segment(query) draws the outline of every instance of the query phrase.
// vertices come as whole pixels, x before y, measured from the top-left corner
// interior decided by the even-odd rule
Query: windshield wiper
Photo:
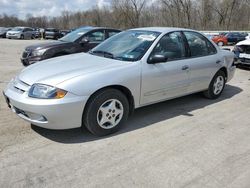
[[[112,53],[100,50],[95,50],[97,51],[92,51],[88,52],[91,54],[95,54],[100,55],[104,57],[111,58],[112,58],[113,60],[114,56]]]

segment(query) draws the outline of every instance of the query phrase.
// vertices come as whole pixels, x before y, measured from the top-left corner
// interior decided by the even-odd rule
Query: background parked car
[[[59,32],[61,37],[63,37],[72,31],[70,30],[60,30]]]
[[[61,35],[58,29],[52,28],[49,28],[45,29],[45,39],[52,39],[57,40],[57,39],[61,38]]]
[[[7,32],[6,37],[7,38],[12,39],[10,38],[19,39],[34,39],[35,37],[35,33],[33,29],[29,27],[14,27],[14,28]]]
[[[59,56],[82,52],[86,52],[93,48],[108,38],[120,32],[120,30],[114,29],[105,28],[91,27],[82,27],[73,31],[57,41],[39,44],[26,47],[26,48],[22,55],[21,62],[26,66],[41,60]]]
[[[233,50],[236,56],[237,60],[237,65],[241,65],[248,66],[250,67],[250,40],[246,40],[242,41],[236,44],[236,45]]]
[[[9,30],[11,30],[11,28],[1,27],[0,28],[0,38],[6,38],[6,35]]]
[[[238,32],[230,32],[226,34],[225,37],[227,37],[228,43],[231,43],[235,44],[241,41],[245,40],[245,38],[246,36]]]
[[[220,32],[219,35],[223,35],[224,36],[230,32]]]
[[[219,46],[223,46],[228,44],[228,42],[227,37],[226,37],[223,35],[217,35],[213,37],[212,36],[212,40]]]

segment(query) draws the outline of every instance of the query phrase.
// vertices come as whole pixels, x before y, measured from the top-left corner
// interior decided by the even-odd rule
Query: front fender
[[[139,62],[131,62],[129,63],[123,62],[127,64],[126,66],[117,67],[98,71],[96,72],[88,73],[85,75],[75,77],[65,81],[57,85],[57,87],[65,90],[80,96],[85,96],[89,97],[90,96],[95,92],[102,88],[114,85],[119,85],[125,87],[129,89],[134,98],[135,103],[135,107],[139,106],[140,93],[141,75],[141,69],[140,67],[141,63]]]

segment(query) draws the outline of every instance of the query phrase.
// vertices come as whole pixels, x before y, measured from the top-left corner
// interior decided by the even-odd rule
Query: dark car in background
[[[0,38],[6,38],[6,33],[13,28],[0,27]]]
[[[122,31],[119,31],[121,30],[106,28],[96,27],[81,27],[71,32],[62,38],[56,41],[29,46],[25,48],[25,50],[22,55],[21,61],[25,67],[26,66],[27,66],[41,60],[47,59],[59,56],[83,52],[87,52],[108,38]]]
[[[70,30],[60,30],[59,32],[61,37],[63,37],[72,31]]]
[[[232,43],[235,44],[246,39],[245,38],[246,36],[244,34],[237,32],[230,32],[226,34],[225,37],[227,38],[228,42],[228,43]]]
[[[52,39],[56,40],[62,37],[61,36],[61,35],[58,29],[52,28],[46,28],[45,31],[45,39]]]

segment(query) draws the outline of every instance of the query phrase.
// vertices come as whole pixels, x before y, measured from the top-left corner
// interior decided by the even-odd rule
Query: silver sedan
[[[112,37],[98,46],[88,53],[82,53],[49,59],[33,65],[25,69],[10,82],[4,91],[4,95],[9,106],[17,115],[31,123],[38,126],[51,129],[65,129],[86,126],[89,131],[98,136],[110,134],[118,130],[135,108],[198,92],[203,92],[205,96],[211,99],[217,99],[221,94],[225,85],[233,76],[235,71],[234,56],[232,52],[222,50],[202,34],[196,31],[178,28],[138,28],[123,32]]]

